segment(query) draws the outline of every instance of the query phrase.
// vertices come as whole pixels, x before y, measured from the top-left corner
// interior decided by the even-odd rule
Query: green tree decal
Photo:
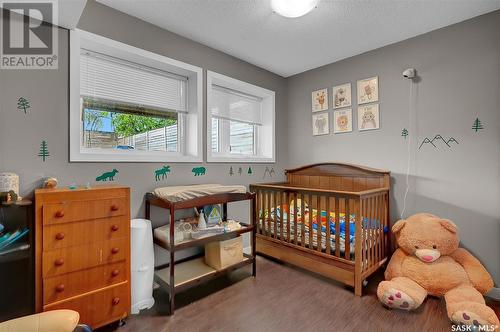
[[[45,162],[47,157],[51,156],[50,155],[48,149],[47,142],[44,140],[43,140],[40,145],[40,149],[38,155],[40,157],[41,157],[43,162]]]
[[[23,97],[20,97],[18,100],[17,108],[20,110],[23,110],[25,114],[27,113],[27,109],[30,108],[29,101]]]
[[[251,167],[249,167],[248,170],[249,171],[246,173],[251,174],[253,173]]]
[[[238,173],[241,177],[243,171],[241,166],[240,168],[239,166]]]
[[[484,129],[484,128],[480,120],[478,119],[480,118],[476,118],[476,119],[473,124],[472,129],[476,131],[474,132],[478,132],[480,130]]]
[[[234,175],[233,167],[231,166],[229,171],[229,175],[232,176]]]
[[[409,134],[408,130],[405,128],[404,128],[401,133],[401,137],[402,136],[406,139]]]

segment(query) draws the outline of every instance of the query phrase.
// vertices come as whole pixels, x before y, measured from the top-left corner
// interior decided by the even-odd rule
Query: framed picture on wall
[[[378,76],[373,77],[357,81],[357,88],[358,104],[362,104],[374,102],[378,101],[379,99]]]
[[[380,129],[380,122],[379,105],[377,102],[376,104],[372,104],[358,107],[358,130],[363,131],[367,130]]]
[[[344,84],[333,87],[333,107],[334,109],[338,108],[349,107],[351,106],[351,98],[352,100],[351,91],[351,83],[346,83],[348,84]]]
[[[343,110],[338,110],[334,111],[334,121],[333,132],[335,133],[339,133],[352,132],[352,110],[350,109],[347,109]]]
[[[312,94],[312,112],[314,112],[323,111],[328,109],[328,89],[320,89],[322,90],[313,91]]]
[[[317,114],[312,114],[312,122],[313,136],[324,135],[329,134],[329,116],[327,112],[323,113]]]

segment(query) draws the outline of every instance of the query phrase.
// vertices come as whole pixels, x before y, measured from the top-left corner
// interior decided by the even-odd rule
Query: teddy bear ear
[[[397,233],[403,229],[403,228],[406,224],[406,220],[398,220],[392,227],[392,231],[393,233]]]
[[[441,219],[439,222],[443,227],[452,233],[456,234],[458,230],[457,226],[450,220],[446,219]]]

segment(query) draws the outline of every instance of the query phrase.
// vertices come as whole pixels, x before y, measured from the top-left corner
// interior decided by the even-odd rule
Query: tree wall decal
[[[27,113],[27,109],[30,108],[29,102],[26,98],[22,97],[21,96],[18,100],[17,107],[19,110],[23,110],[25,114]]]
[[[40,149],[38,155],[40,157],[41,157],[43,162],[45,162],[47,158],[48,156],[49,158],[50,154],[48,150],[48,146],[46,141],[44,140],[43,140],[40,145]]]
[[[476,131],[474,132],[478,132],[480,130],[484,129],[484,127],[479,119],[480,118],[476,118],[476,119],[473,124],[472,129]]]
[[[405,128],[404,128],[401,133],[401,136],[405,138],[406,139],[409,134],[408,130]]]

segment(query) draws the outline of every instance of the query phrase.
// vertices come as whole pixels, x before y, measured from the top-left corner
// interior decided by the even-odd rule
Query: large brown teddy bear
[[[459,243],[458,229],[453,222],[430,214],[421,213],[412,216],[406,220],[400,220],[393,225],[392,230],[395,235],[399,247],[392,257],[385,273],[386,281],[382,281],[378,287],[377,294],[380,301],[390,308],[409,310],[418,308],[422,303],[427,295],[444,296],[446,303],[448,317],[455,323],[469,325],[499,325],[499,321],[494,311],[486,305],[483,297],[493,286],[493,280],[482,264],[466,250],[458,247]]]

